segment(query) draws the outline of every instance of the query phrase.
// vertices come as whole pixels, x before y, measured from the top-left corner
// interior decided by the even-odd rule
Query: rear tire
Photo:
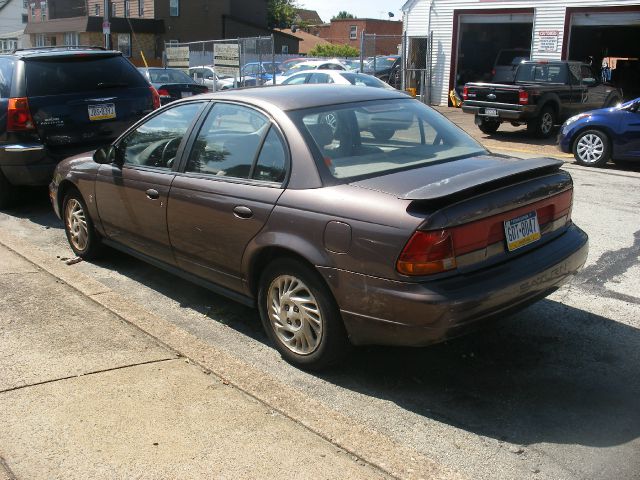
[[[371,127],[371,133],[376,140],[384,141],[388,141],[393,137],[396,132],[394,128],[378,126],[378,127]]]
[[[483,120],[478,126],[478,127],[483,133],[488,134],[494,134],[498,129],[500,125],[500,122]]]
[[[539,138],[548,138],[552,135],[554,127],[557,122],[557,116],[554,109],[550,106],[545,106],[541,111],[539,116],[527,123],[527,129],[530,133]]]
[[[15,192],[15,188],[9,182],[4,175],[0,169],[0,209],[4,209],[10,206],[14,199]]]
[[[574,141],[573,148],[573,153],[577,163],[583,166],[594,167],[602,167],[607,163],[610,157],[610,144],[606,135],[602,132],[598,130],[587,130],[579,133]]]
[[[64,197],[62,212],[66,235],[70,246],[74,253],[79,257],[86,260],[96,259],[102,253],[103,247],[100,236],[95,229],[82,195],[75,189],[70,189]]]
[[[312,268],[300,261],[287,257],[277,259],[268,264],[264,270],[259,283],[258,304],[261,319],[266,332],[278,351],[286,361],[302,369],[317,371],[337,363],[343,359],[351,348],[338,307],[333,296],[320,275]]]

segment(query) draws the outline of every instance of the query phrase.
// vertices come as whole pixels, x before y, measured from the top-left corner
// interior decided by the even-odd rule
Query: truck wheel
[[[10,206],[12,202],[15,188],[11,185],[2,172],[0,170],[0,209],[6,208]]]
[[[542,110],[539,116],[527,123],[527,130],[532,134],[540,138],[548,138],[552,135],[554,127],[556,123],[556,114],[554,110],[551,106],[545,106]]]
[[[495,133],[498,129],[500,125],[500,122],[496,121],[491,121],[483,120],[478,126],[478,127],[483,133],[487,134],[491,134]]]
[[[595,167],[602,167],[608,162],[610,155],[610,147],[608,138],[604,133],[598,130],[587,130],[580,133],[576,138],[573,145],[573,152],[577,163],[584,166]]]

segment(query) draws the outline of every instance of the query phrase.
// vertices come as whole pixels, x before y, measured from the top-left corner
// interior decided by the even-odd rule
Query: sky
[[[340,11],[345,10],[357,17],[364,18],[388,19],[388,12],[393,12],[395,16],[393,20],[401,20],[401,7],[407,0],[301,0],[297,0],[298,7],[317,11],[323,21],[327,22]]]

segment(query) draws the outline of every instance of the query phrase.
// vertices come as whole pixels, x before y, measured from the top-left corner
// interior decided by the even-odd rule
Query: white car
[[[299,63],[295,65],[280,75],[276,79],[276,84],[282,84],[289,77],[300,72],[312,70],[346,71],[347,71],[347,67],[342,63],[336,60],[315,60],[311,61],[307,61]]]
[[[365,86],[395,90],[392,86],[371,75],[360,73],[347,71],[325,70],[321,71],[315,70],[306,70],[290,75],[281,82],[284,85],[307,84],[330,83],[344,85]]]
[[[214,83],[216,91],[233,88],[234,84],[234,78],[232,77],[216,75],[214,68],[211,66],[198,66],[189,68],[189,74],[195,81],[208,87],[209,91],[214,91]]]

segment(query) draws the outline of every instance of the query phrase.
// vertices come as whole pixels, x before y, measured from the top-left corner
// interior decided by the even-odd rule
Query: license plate
[[[507,241],[507,246],[509,251],[513,251],[524,246],[534,242],[540,239],[541,235],[536,212],[535,211],[504,222],[505,237]]]
[[[183,98],[192,96],[194,94],[191,92],[181,92],[181,97]]]
[[[490,116],[497,117],[498,115],[497,109],[490,108],[486,108],[485,110],[485,114],[486,116]]]
[[[88,111],[89,119],[92,121],[96,121],[116,118],[115,104],[102,104],[98,105],[88,105]]]

